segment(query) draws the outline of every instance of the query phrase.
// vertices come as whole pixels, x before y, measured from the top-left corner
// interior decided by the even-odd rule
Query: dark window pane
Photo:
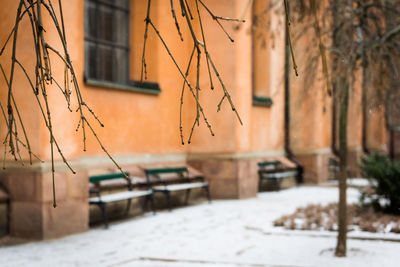
[[[128,9],[129,7],[129,1],[123,0],[115,0],[116,5],[123,8]]]
[[[114,29],[116,28],[114,18],[113,10],[108,7],[104,6],[99,6],[98,13],[98,22],[97,24],[99,32],[98,37],[99,39],[112,42],[114,41]]]
[[[114,81],[113,76],[113,52],[111,47],[99,45],[98,48],[98,60],[99,76],[98,78],[105,81]]]
[[[127,46],[128,42],[128,37],[129,33],[128,32],[128,28],[129,26],[127,22],[129,22],[128,14],[124,11],[116,10],[115,13],[115,17],[116,25],[118,25],[114,30],[116,38],[115,40],[117,44],[124,46]]]
[[[114,53],[114,66],[116,66],[116,68],[114,68],[115,74],[114,72],[114,77],[117,83],[127,83],[128,71],[128,59],[126,56],[127,52],[123,49],[115,49]]]
[[[97,68],[98,64],[97,60],[96,45],[88,42],[86,42],[85,45],[85,52],[86,68],[87,74],[90,78],[97,79],[99,78],[97,72],[98,74]]]
[[[115,5],[115,0],[102,0],[100,1],[106,3],[110,4]]]
[[[90,1],[86,3],[85,14],[85,32],[86,36],[95,37],[97,36],[96,9],[96,5],[92,2]]]
[[[101,0],[102,2],[113,5],[117,7],[124,8],[128,8],[129,1],[125,0]]]

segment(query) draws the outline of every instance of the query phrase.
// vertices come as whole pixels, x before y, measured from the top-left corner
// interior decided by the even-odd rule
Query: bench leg
[[[170,192],[169,191],[165,191],[166,197],[167,198],[168,210],[171,211],[172,210],[171,207],[171,201]]]
[[[6,203],[6,228],[7,234],[10,234],[11,216],[11,202],[10,198],[9,198]]]
[[[278,179],[277,180],[277,191],[280,191],[281,189],[282,180],[284,179],[280,178]]]
[[[156,213],[155,209],[154,198],[153,194],[152,194],[150,195],[149,196],[150,200],[151,208],[153,212],[153,215],[157,214]]]
[[[142,205],[141,204],[142,208],[143,213],[145,211],[147,206],[147,202],[149,201],[149,196],[146,196]]]
[[[211,203],[211,198],[208,184],[205,188],[204,186],[204,188],[206,192],[207,198],[209,203]]]
[[[126,211],[125,212],[128,217],[128,215],[130,210],[132,199],[129,199],[127,204]]]
[[[262,175],[259,171],[258,174],[258,192],[261,192],[262,188],[263,180]]]
[[[189,198],[191,190],[192,189],[188,189],[187,191],[186,189],[185,203],[186,206],[188,203]]]
[[[109,225],[108,227],[108,219],[106,211],[106,204],[104,203],[100,203],[99,206],[102,212],[103,216],[104,224],[106,229],[108,229]]]
[[[147,205],[147,202],[150,201],[151,209],[153,213],[154,216],[156,212],[155,211],[154,199],[153,194],[150,195],[146,196],[145,201],[143,207],[143,211],[144,211]]]

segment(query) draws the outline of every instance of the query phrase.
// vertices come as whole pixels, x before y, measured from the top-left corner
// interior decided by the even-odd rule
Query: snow
[[[375,183],[374,181],[371,181],[366,178],[348,178],[347,181],[347,185],[351,187],[365,187]],[[332,186],[337,186],[338,184],[338,180],[332,180],[327,183],[328,184]]]
[[[112,223],[108,231],[100,227],[84,233],[54,240],[30,243],[0,248],[0,267],[15,266],[119,266],[123,267],[138,266],[175,266],[202,266],[224,267],[231,266],[265,266],[298,267],[309,266],[324,267],[339,266],[343,267],[372,266],[397,267],[400,248],[400,242],[391,242],[383,240],[400,241],[399,234],[376,234],[360,232],[351,232],[348,242],[348,258],[337,258],[333,256],[336,239],[336,233],[321,231],[291,231],[273,227],[273,221],[280,216],[294,212],[297,207],[312,204],[326,204],[337,201],[338,197],[337,189],[332,187],[310,187],[294,188],[278,192],[262,193],[256,198],[241,200],[216,200],[212,202],[175,209],[171,212],[165,211],[159,212],[155,215],[147,214],[124,221]],[[356,202],[359,194],[357,189],[348,189],[348,202]]]

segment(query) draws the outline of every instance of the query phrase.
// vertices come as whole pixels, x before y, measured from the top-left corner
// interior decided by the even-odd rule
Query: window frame
[[[159,84],[155,82],[141,82],[130,79],[130,54],[131,50],[130,37],[130,0],[126,0],[126,5],[123,6],[102,0],[84,0],[84,76],[84,82],[88,85],[105,88],[137,92],[151,94],[159,94],[161,91]],[[123,80],[126,82],[121,82],[116,80],[112,81],[94,77],[90,77],[90,64],[88,58],[88,50],[87,45],[90,43],[96,45],[96,56],[100,55],[97,49],[99,45],[110,47],[115,54],[115,49],[125,50],[123,55],[126,57],[124,71],[125,72]],[[127,18],[124,20],[126,31],[126,39],[124,44],[120,44],[117,40],[113,41],[104,40],[98,37],[100,35],[96,32],[97,37],[95,38],[89,35],[89,18],[87,12],[87,10],[89,3],[95,4],[96,8],[95,17],[96,15],[96,25],[99,18],[99,6],[103,6],[110,9],[113,13],[117,10],[124,12]],[[115,63],[113,62],[110,70],[114,69]],[[113,53],[112,60],[114,61],[116,56]]]

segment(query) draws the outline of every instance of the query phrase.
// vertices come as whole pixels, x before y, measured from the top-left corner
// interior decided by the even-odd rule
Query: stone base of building
[[[283,153],[278,151],[269,155],[268,153],[262,154],[224,155],[215,154],[207,155],[196,155],[188,157],[188,164],[189,164],[203,173],[210,185],[211,198],[216,199],[239,199],[255,197],[259,190],[258,163],[267,160],[284,160]]]
[[[11,236],[31,239],[48,239],[60,237],[71,234],[86,231],[88,227],[88,183],[86,171],[79,171],[75,175],[66,170],[55,174],[57,207],[53,208],[53,196],[52,175],[48,168],[38,163],[31,166],[26,166],[22,168],[13,167],[0,171],[0,182],[7,187],[11,199],[9,220],[9,230]]]
[[[292,176],[288,177],[285,177],[280,180],[272,179],[263,179],[259,184],[259,190],[260,192],[277,191],[287,189],[293,187],[297,185],[296,177]]]
[[[209,182],[211,197],[214,199],[238,199],[255,197],[258,191],[257,161],[253,159],[212,159],[210,160],[190,160],[188,163],[195,168],[202,172]]]
[[[50,163],[36,163],[31,166],[12,166],[12,163],[7,164],[8,168],[0,171],[0,181],[8,190],[11,198],[10,217],[10,236],[34,239],[51,239],[88,230],[89,225],[88,184],[88,175],[118,171],[112,164],[103,165],[94,159],[87,162],[77,161],[76,164],[80,167],[75,167],[77,174],[73,174],[61,163],[57,165],[55,177],[57,207],[53,209],[53,197],[52,178]],[[259,191],[258,163],[267,160],[285,160],[283,156],[274,156],[267,153],[255,154],[203,155],[194,157],[190,155],[182,160],[182,157],[166,157],[161,159],[157,158],[153,161],[147,160],[145,162],[125,160],[122,165],[124,170],[135,176],[140,176],[144,175],[141,167],[151,164],[164,164],[168,161],[171,166],[188,164],[202,172],[210,185],[211,197],[215,199],[239,199],[255,197]],[[173,198],[173,205],[183,203],[184,194],[177,194]],[[205,192],[194,190],[191,201],[195,201],[196,197],[203,198]],[[157,199],[160,205],[158,208],[163,208],[164,195],[160,195]],[[133,213],[140,212],[140,203],[137,203]],[[98,213],[95,206],[91,212]],[[274,154],[283,155],[279,151]],[[116,206],[116,212],[121,211]]]
[[[358,167],[362,157],[365,155],[360,148],[356,150],[349,150],[347,155],[348,169],[348,177],[351,178],[358,177],[362,177],[362,175],[359,167]]]
[[[328,167],[328,159],[333,155],[329,153],[316,153],[314,154],[308,154],[304,155],[298,154],[295,155],[296,160],[298,160],[303,167],[304,171],[303,175],[303,179],[304,183],[309,184],[317,184],[322,183],[328,181],[329,174]]]
[[[332,168],[330,171],[329,164],[329,158],[334,158],[338,161],[340,160],[327,150],[321,153],[307,154],[303,155],[299,154],[296,154],[296,159],[303,165],[304,171],[304,183],[315,184],[323,183],[331,179],[337,179],[337,174],[332,173]],[[356,177],[361,177],[360,169],[359,169],[358,165],[360,161],[364,154],[360,148],[356,149],[349,149],[347,158],[348,164],[347,174],[349,178]]]

